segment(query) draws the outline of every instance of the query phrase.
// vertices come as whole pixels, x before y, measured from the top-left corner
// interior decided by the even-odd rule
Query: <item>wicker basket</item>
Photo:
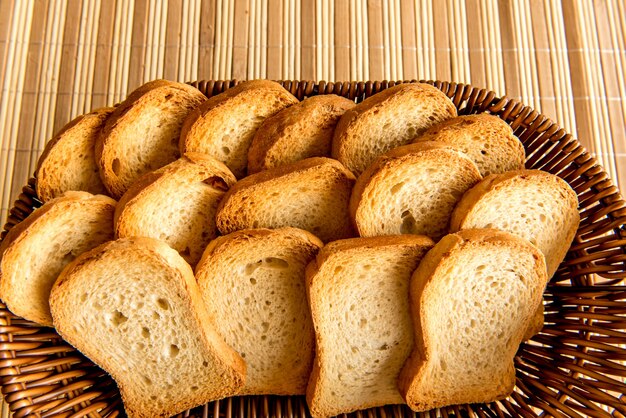
[[[460,405],[416,415],[404,406],[390,406],[350,414],[356,417],[468,416],[491,417],[522,416],[561,416],[624,417],[626,412],[626,287],[623,280],[626,275],[626,204],[601,167],[572,137],[542,115],[514,100],[498,97],[492,92],[466,85],[436,81],[430,82],[450,97],[461,114],[488,112],[497,115],[510,124],[527,149],[527,168],[541,169],[562,177],[576,190],[580,203],[581,224],[571,248],[545,293],[545,325],[542,332],[520,347],[515,360],[517,375],[515,392],[505,400],[483,405]],[[33,416],[42,417],[112,417],[124,414],[118,390],[110,377],[62,340],[53,329],[41,327],[15,316],[0,304],[0,381],[3,394],[15,417]],[[308,411],[303,397],[249,396],[216,401],[180,415],[188,417],[306,417]],[[283,81],[282,85],[300,99],[317,94],[337,94],[359,101],[395,84],[391,82],[339,83]],[[30,179],[11,211],[3,235],[40,205],[35,192],[35,179]],[[209,97],[235,85],[236,81],[217,82],[201,81],[192,83]]]

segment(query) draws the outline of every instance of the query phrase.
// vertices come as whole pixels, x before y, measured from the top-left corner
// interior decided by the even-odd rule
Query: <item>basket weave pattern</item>
[[[449,407],[427,413],[414,414],[405,406],[389,406],[351,414],[355,417],[464,416],[491,417],[521,416],[532,417],[543,415],[561,416],[626,417],[626,287],[626,204],[604,171],[576,140],[544,116],[514,100],[496,97],[495,93],[466,85],[436,81],[431,83],[450,97],[461,114],[491,112],[510,124],[526,149],[527,167],[545,170],[565,179],[578,194],[581,223],[572,247],[545,292],[545,325],[542,332],[520,347],[515,360],[517,376],[515,392],[505,400],[483,405],[465,405]],[[124,414],[119,392],[111,378],[61,339],[53,329],[41,327],[12,314],[0,302],[0,384],[6,401],[16,417],[34,416],[41,417],[114,417]],[[230,398],[187,411],[180,417],[307,417],[308,411],[303,397],[249,396]],[[283,81],[282,85],[299,99],[318,94],[336,94],[360,101],[397,83],[391,82],[349,82],[339,83]],[[30,179],[12,208],[2,237],[41,204],[35,193],[35,179]],[[235,85],[236,81],[201,81],[192,83],[210,98]]]

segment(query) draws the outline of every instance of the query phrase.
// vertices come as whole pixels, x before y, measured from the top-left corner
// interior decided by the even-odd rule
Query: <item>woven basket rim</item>
[[[618,319],[626,314],[626,250],[626,203],[603,169],[578,141],[548,118],[516,100],[466,84],[419,80],[434,85],[450,97],[461,114],[489,112],[500,117],[510,124],[523,142],[531,165],[544,167],[567,180],[577,192],[581,205],[581,217],[585,222],[547,292],[546,323],[551,326],[531,343],[522,345],[516,358],[517,390],[505,400],[486,405],[456,406],[442,409],[439,413],[475,416],[537,416],[534,408],[553,416],[611,416],[597,405],[614,413],[626,415],[625,383],[626,367],[617,365],[626,360],[626,349],[615,342],[626,344],[626,321]],[[119,394],[111,379],[56,336],[54,330],[36,326],[12,314],[0,303],[0,385],[6,401],[16,417],[31,414],[48,416],[56,413],[113,417],[122,412]],[[307,410],[301,397],[258,396],[229,398],[193,410],[202,415],[244,416],[242,411],[253,411],[261,416],[305,416]],[[353,82],[297,81],[278,81],[299,99],[320,94],[337,94],[359,101],[396,84],[418,80]],[[10,212],[2,236],[41,203],[37,199],[33,177],[24,188]],[[239,80],[189,82],[209,97],[236,85]],[[375,409],[395,417],[410,416],[407,410],[395,405]],[[567,368],[567,373],[559,374],[560,368]],[[564,320],[575,315],[576,321]],[[542,370],[541,364],[552,366]]]

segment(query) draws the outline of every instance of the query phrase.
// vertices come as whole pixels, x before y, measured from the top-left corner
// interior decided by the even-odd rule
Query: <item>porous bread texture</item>
[[[198,261],[209,242],[217,236],[217,229],[215,223],[215,216],[218,204],[226,192],[236,181],[235,177],[224,164],[207,155],[194,153],[188,153],[179,159],[153,172],[146,174],[137,180],[121,198],[115,211],[115,232],[117,237],[142,236],[160,239],[179,252],[182,257],[193,267]]]
[[[79,257],[64,270],[51,292],[50,303],[55,326],[62,337],[111,375],[118,385],[128,416],[132,418],[167,417],[202,404],[235,394],[243,384],[245,376],[245,363],[215,332],[202,302],[199,290],[191,269],[175,250],[155,239],[134,237],[108,242]]]
[[[534,315],[532,316],[531,321],[525,333],[524,334],[523,341],[527,341],[531,339],[542,331],[545,322],[543,302],[537,309]]]
[[[291,226],[309,231],[325,242],[354,236],[354,231],[350,222],[348,210],[350,195],[355,179],[353,175],[336,160],[322,157],[314,157],[257,173],[237,182],[226,194],[220,203],[216,217],[216,225],[223,235],[242,229],[261,228],[277,228]]]
[[[313,328],[307,303],[304,272],[307,264],[312,260],[323,245],[320,240],[308,232],[293,228],[282,228],[277,230],[255,229],[239,231],[216,239],[210,243],[196,269],[196,275],[208,313],[213,319],[217,332],[240,354],[247,364],[246,382],[239,394],[303,395],[305,391],[311,368],[315,348]]]
[[[529,241],[538,247],[545,257],[548,277],[552,277],[565,257],[577,231],[580,220],[577,194],[566,182],[557,176],[538,170],[518,170],[496,175],[488,176],[465,194],[452,214],[450,228],[452,232],[472,228],[494,228],[515,234]],[[544,323],[543,307],[541,305],[525,335],[525,339],[529,339],[541,330]]]
[[[483,177],[488,175],[523,169],[525,161],[525,149],[508,124],[498,117],[487,113],[455,117],[433,126],[415,139],[415,141],[437,141],[451,144],[466,154],[474,161]]]
[[[189,113],[207,99],[198,89],[185,84],[162,80],[156,80],[147,83],[135,90],[117,107],[107,120],[103,130],[96,143],[96,159],[98,163],[101,177],[108,191],[114,198],[119,199],[135,180],[142,175],[159,168],[175,160],[180,156],[178,145],[182,123]]]
[[[243,82],[208,100],[201,106],[189,115],[184,124],[180,140],[180,153],[193,152],[198,152],[210,155],[225,163],[239,180],[246,175],[248,152],[254,134],[265,119],[298,102],[296,98],[279,84],[268,80],[252,80]]]
[[[545,256],[548,274],[551,279],[564,258],[575,236],[580,220],[577,195],[567,182],[555,175],[541,170],[517,170],[497,175],[492,175],[485,178],[466,193],[462,198],[452,214],[450,228],[452,232],[473,228],[494,228],[515,234],[529,241],[538,247]]]
[[[50,200],[13,228],[9,232],[0,246],[0,296],[12,313],[44,326],[52,326],[49,304],[49,294],[54,282],[65,266],[80,254],[97,246],[113,238],[113,216],[116,202],[107,196],[97,195],[79,191],[69,191],[57,198]]]
[[[437,88],[423,83],[406,83],[389,88],[370,97],[344,113],[336,127],[332,145],[332,156],[340,161],[358,177],[377,157],[394,148],[411,143],[415,137],[435,124],[457,116],[456,108],[450,99]]]
[[[310,97],[281,111],[265,120],[258,129],[252,140],[248,153],[248,174],[252,174],[260,171],[312,157],[330,157],[332,139],[336,124],[345,111],[355,106],[354,101],[335,95],[330,94]]]
[[[415,346],[400,375],[399,382],[400,390],[410,408],[417,412],[454,404],[485,403],[504,398],[512,392],[515,382],[515,370],[513,360],[524,333],[541,302],[541,295],[548,281],[544,257],[538,249],[527,241],[508,233],[488,229],[484,230],[467,230],[446,236],[428,252],[411,278],[410,291],[411,310],[414,320]]]
[[[399,236],[348,239],[330,243],[323,248],[317,257],[307,268],[307,287],[316,336],[316,356],[307,391],[307,399],[311,413],[315,417],[327,417],[371,407],[404,403],[397,386],[398,375],[413,346],[413,328],[409,307],[408,288],[411,275],[424,255],[433,245],[432,240],[424,236],[403,235]]]
[[[350,199],[350,212],[360,236],[374,236],[404,234],[423,234],[437,240],[447,233],[451,213],[463,194],[481,179],[478,169],[469,157],[447,144],[435,142],[419,142],[394,149],[377,158],[357,180]]]
[[[84,191],[94,194],[103,194],[108,193],[100,177],[98,167],[95,160],[95,143],[108,116],[113,112],[113,108],[108,107],[95,110],[88,114],[79,116],[63,127],[47,144],[38,161],[35,176],[37,180],[36,185],[37,196],[43,203],[68,191]]]

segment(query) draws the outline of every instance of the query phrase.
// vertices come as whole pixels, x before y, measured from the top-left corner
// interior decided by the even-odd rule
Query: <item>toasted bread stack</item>
[[[279,84],[265,80],[245,82],[207,100],[199,91],[187,85],[159,80],[136,89],[121,105],[77,118],[51,140],[37,166],[37,191],[45,204],[9,233],[0,247],[0,296],[14,313],[45,326],[53,326],[68,341],[112,375],[118,384],[129,417],[166,417],[210,401],[234,395],[306,395],[313,417],[327,417],[376,406],[405,403],[417,412],[458,403],[490,402],[510,395],[514,385],[513,358],[521,342],[539,332],[543,324],[542,292],[568,251],[580,221],[576,192],[563,180],[546,172],[524,169],[524,147],[507,124],[492,114],[457,116],[454,104],[439,90],[427,84],[411,83],[392,87],[359,103],[330,94],[299,101]]]

